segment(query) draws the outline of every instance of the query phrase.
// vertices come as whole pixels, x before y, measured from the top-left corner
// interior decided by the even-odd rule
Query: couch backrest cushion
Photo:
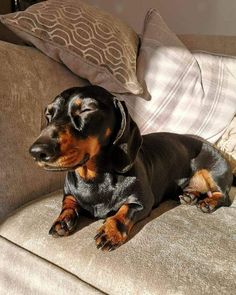
[[[1,80],[0,95],[0,160],[1,165],[0,172],[0,221],[8,213],[18,206],[47,192],[52,191],[62,186],[64,175],[60,174],[47,172],[36,166],[28,152],[30,146],[39,134],[41,127],[42,112],[44,108],[54,97],[65,89],[70,87],[84,85],[89,83],[78,78],[64,67],[33,48],[7,43],[0,41],[0,82]]]

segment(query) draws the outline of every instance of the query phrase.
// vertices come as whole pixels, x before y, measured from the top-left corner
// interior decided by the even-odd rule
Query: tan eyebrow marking
[[[111,133],[111,129],[109,128],[107,128],[105,132],[105,138],[107,138]]]
[[[82,102],[80,98],[76,98],[73,102],[73,104],[78,105],[76,106],[81,106]]]

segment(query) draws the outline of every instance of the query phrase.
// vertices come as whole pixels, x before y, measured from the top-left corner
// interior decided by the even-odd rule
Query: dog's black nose
[[[39,143],[35,142],[30,148],[29,151],[32,156],[36,161],[40,161],[49,162],[53,160],[57,155],[57,152],[56,145],[52,143],[48,144],[49,143]]]

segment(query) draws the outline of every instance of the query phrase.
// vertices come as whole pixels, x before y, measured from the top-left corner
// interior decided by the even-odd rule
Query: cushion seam
[[[40,259],[44,260],[44,261],[49,263],[71,275],[75,277],[87,285],[98,291],[102,294],[108,295],[108,293],[106,293],[93,285],[92,284],[85,281],[78,276],[74,274],[66,269],[58,265],[53,262],[48,260],[41,256],[23,247],[5,237],[1,235],[0,236],[0,237],[16,246],[25,251],[28,252],[33,255]]]

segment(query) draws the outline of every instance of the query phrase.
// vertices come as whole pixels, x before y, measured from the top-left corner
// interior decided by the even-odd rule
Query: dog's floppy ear
[[[114,168],[116,172],[121,173],[125,173],[131,169],[133,165],[137,155],[142,143],[142,137],[140,133],[139,129],[136,123],[132,119],[128,112],[127,108],[124,102],[120,101],[115,98],[113,98],[116,110],[120,119],[120,128],[113,143],[112,159]]]

